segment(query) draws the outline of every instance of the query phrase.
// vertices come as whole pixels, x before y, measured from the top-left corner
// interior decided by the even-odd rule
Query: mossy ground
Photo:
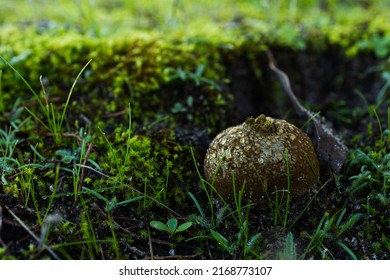
[[[4,62],[0,62],[1,185],[0,194],[0,258],[23,259],[141,259],[145,258],[212,259],[252,258],[389,259],[389,212],[390,160],[389,149],[390,23],[388,19],[389,5],[380,1],[276,1],[229,1],[218,1],[168,1],[148,1],[142,4],[131,1],[87,1],[77,2],[59,1],[57,6],[46,2],[5,1],[0,11],[0,54],[16,71]],[[335,174],[323,163],[320,186],[298,201],[292,201],[286,210],[285,200],[259,211],[256,205],[224,204],[212,190],[210,183],[203,179],[202,164],[207,147],[213,137],[224,128],[240,123],[248,117],[263,114],[288,120],[300,127],[305,122],[295,115],[275,76],[268,68],[267,49],[272,51],[279,65],[290,77],[294,91],[305,106],[325,116],[349,148],[349,156],[339,174]],[[180,224],[191,220],[192,226],[184,231],[173,233],[161,232],[149,225],[152,220],[166,222],[175,217]],[[91,58],[90,62],[75,83],[77,76]],[[26,16],[22,20],[15,15],[15,11]]]

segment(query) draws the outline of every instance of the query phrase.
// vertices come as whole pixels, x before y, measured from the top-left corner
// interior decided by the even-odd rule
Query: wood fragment
[[[147,257],[147,253],[142,251],[139,249],[135,247],[130,245],[123,237],[121,240],[122,242],[128,250],[129,250],[140,257],[143,258]]]
[[[287,75],[283,71],[276,67],[276,63],[271,51],[266,52],[269,62],[270,69],[276,73],[278,78],[282,85],[283,89],[291,101],[294,109],[298,116],[311,119],[312,123],[314,124],[317,138],[316,149],[317,155],[331,167],[335,173],[339,173],[342,166],[348,155],[348,150],[341,140],[331,129],[324,118],[320,118],[318,115],[302,106],[291,89],[290,81]]]

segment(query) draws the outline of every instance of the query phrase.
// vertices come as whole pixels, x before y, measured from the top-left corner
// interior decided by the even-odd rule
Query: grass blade
[[[344,244],[341,242],[337,241],[336,243],[339,245],[351,256],[352,260],[357,260],[357,258],[355,254]]]
[[[341,225],[341,229],[340,229],[335,237],[336,238],[337,238],[342,235],[345,231],[354,225],[362,216],[362,214],[360,213],[358,213],[354,215],[342,226]]]
[[[206,219],[205,214],[200,205],[198,201],[195,197],[191,192],[188,192],[188,194],[193,201],[201,216],[204,220]]]
[[[59,128],[63,127],[62,126],[63,120],[64,120],[68,105],[69,105],[70,98],[73,92],[75,86],[77,82],[81,75],[89,64],[91,63],[92,59],[90,59],[84,66],[78,74],[71,88],[66,101],[61,117],[59,123]]]

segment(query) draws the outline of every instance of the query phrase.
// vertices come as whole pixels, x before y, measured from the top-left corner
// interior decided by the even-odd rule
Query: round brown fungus
[[[318,182],[319,174],[319,163],[312,143],[308,136],[295,126],[283,120],[273,118],[262,115],[256,118],[250,117],[242,124],[225,130],[215,137],[207,151],[204,163],[204,170],[206,179],[213,183],[216,190],[226,201],[233,201],[235,188],[237,193],[243,186],[244,192],[244,200],[253,202],[262,200],[267,197],[273,198],[277,193],[280,198],[284,194],[286,198],[288,187],[288,177],[290,181],[290,193],[292,198],[298,197],[305,193]]]

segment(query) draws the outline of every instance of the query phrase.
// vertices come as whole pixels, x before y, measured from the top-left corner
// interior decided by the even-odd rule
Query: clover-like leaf
[[[164,222],[156,221],[151,221],[150,224],[152,227],[156,229],[161,231],[165,231],[172,235],[178,232],[181,232],[187,230],[192,224],[192,222],[188,222],[181,224],[178,228],[178,222],[176,218],[172,218],[168,220],[166,224],[162,223]]]
[[[156,229],[161,231],[165,231],[170,232],[170,231],[167,225],[159,221],[152,221],[150,222],[150,226],[151,226]]]
[[[192,226],[192,222],[188,222],[181,224],[176,230],[176,232],[181,232],[186,230],[190,227]]]
[[[172,218],[167,221],[167,225],[169,230],[169,232],[173,234],[176,231],[178,222],[176,218]]]

